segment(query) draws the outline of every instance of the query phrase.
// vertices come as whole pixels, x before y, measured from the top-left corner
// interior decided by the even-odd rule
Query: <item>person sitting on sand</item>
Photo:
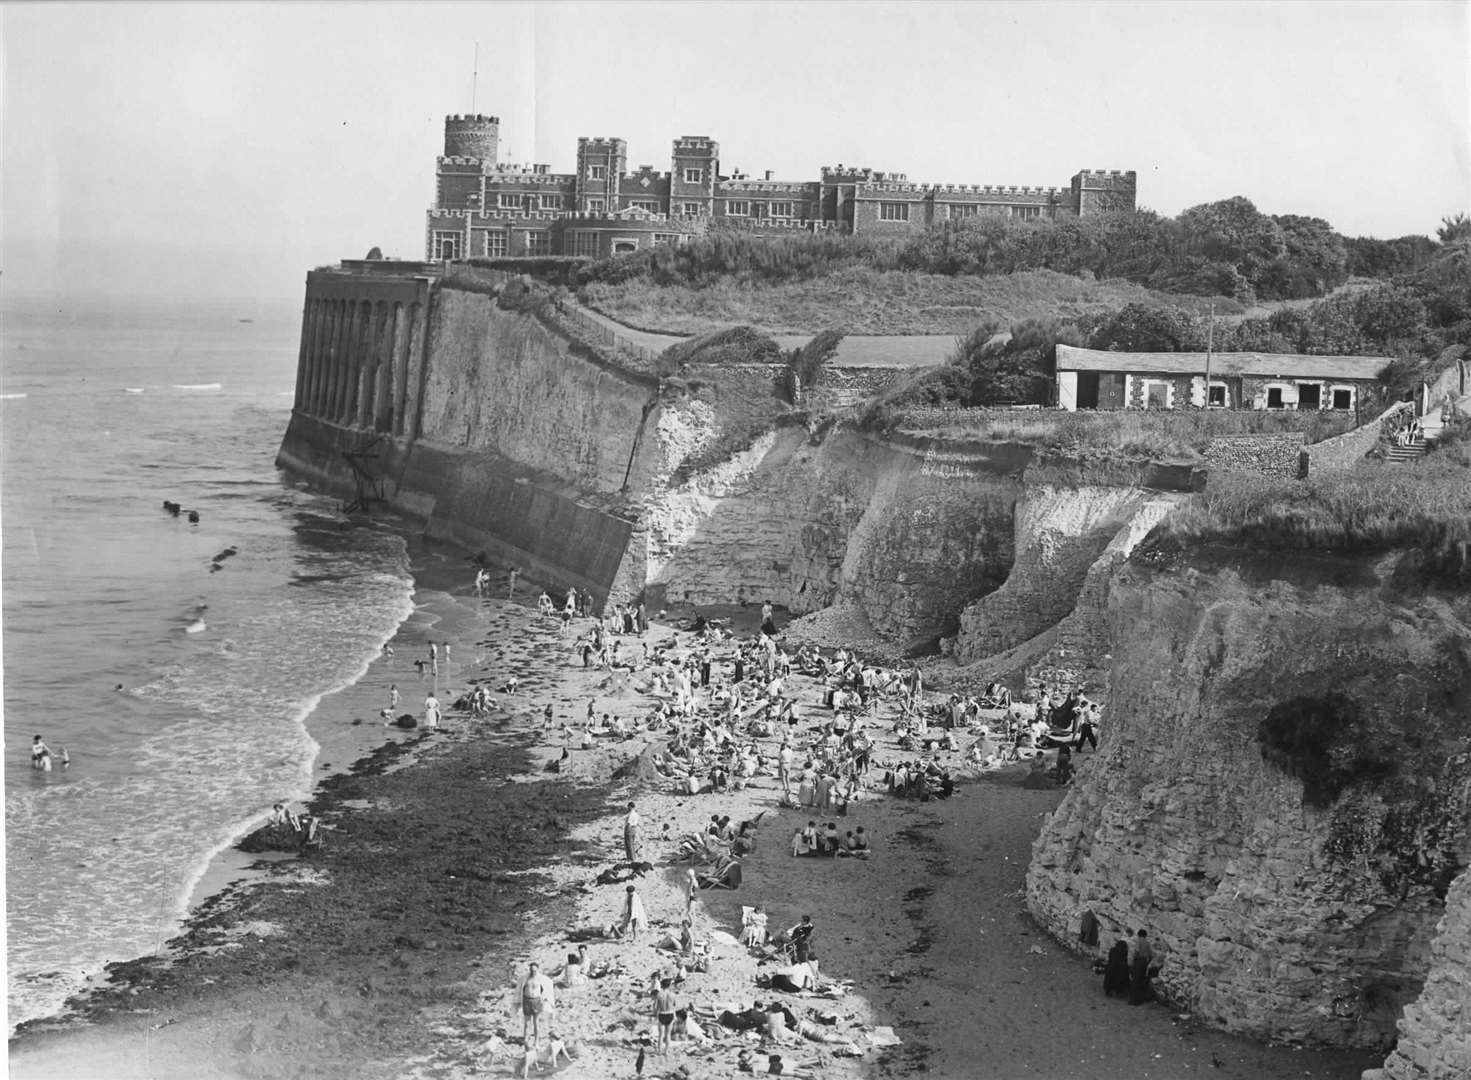
[[[859,826],[856,830],[848,832],[844,842],[849,855],[858,858],[868,858],[870,854],[869,839],[863,827]]]

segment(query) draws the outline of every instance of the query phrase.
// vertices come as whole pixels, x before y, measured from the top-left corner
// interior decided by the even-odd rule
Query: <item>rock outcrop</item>
[[[1213,1024],[1265,1039],[1387,1047],[1405,1005],[1415,1000],[1437,960],[1432,945],[1451,883],[1471,858],[1471,595],[1419,580],[1411,558],[1291,557],[1228,549],[1169,554],[1148,544],[1117,572],[1109,590],[1110,691],[1103,753],[1091,761],[1037,840],[1028,879],[1028,907],[1062,942],[1074,942],[1081,913],[1090,909],[1104,926],[1103,950],[1127,928],[1146,927],[1165,959],[1159,985],[1168,997]],[[1465,987],[1464,952],[1437,946],[1453,965]],[[1433,1029],[1448,1010],[1426,1006],[1418,1023]]]

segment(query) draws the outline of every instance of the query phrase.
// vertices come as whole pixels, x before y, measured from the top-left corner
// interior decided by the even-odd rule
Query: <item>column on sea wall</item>
[[[333,418],[335,423],[341,426],[350,426],[356,396],[358,372],[358,361],[362,335],[362,302],[354,298],[347,303],[345,343],[342,352],[342,378]]]
[[[323,421],[331,421],[334,415],[337,389],[340,378],[340,355],[342,351],[345,303],[338,299],[329,300],[328,337],[323,394],[318,415]]]
[[[362,313],[363,325],[363,335],[358,352],[358,378],[353,413],[353,427],[368,428],[371,423],[373,390],[376,379],[376,358],[378,349],[383,307],[381,302],[364,301]]]
[[[315,417],[321,417],[325,398],[330,355],[332,303],[320,298],[314,301],[314,340],[312,381],[309,414]]]
[[[415,303],[410,307],[411,319],[404,400],[404,413],[401,433],[412,440],[419,436],[419,410],[424,367],[427,362],[426,350],[428,326],[428,303]]]
[[[391,379],[397,303],[382,302],[380,326],[374,360],[374,377],[371,409],[367,424],[374,432],[385,433],[389,430],[392,409],[391,396]]]
[[[394,435],[401,434],[402,428],[407,360],[409,321],[408,305],[400,302],[394,304],[392,323],[391,352],[387,375],[388,381],[386,431]]]

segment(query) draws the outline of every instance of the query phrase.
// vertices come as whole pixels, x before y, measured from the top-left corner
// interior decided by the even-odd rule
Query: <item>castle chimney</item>
[[[771,181],[773,178],[773,170],[765,170],[764,177],[765,181]]]

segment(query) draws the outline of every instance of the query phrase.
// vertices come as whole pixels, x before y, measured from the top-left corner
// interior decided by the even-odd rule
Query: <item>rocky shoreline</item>
[[[1106,999],[1087,965],[1046,938],[1026,914],[1021,892],[1033,837],[1062,794],[1024,789],[1015,770],[980,777],[947,802],[910,803],[867,791],[849,812],[877,838],[872,860],[792,859],[788,837],[810,812],[778,809],[779,786],[768,776],[731,795],[685,797],[656,784],[614,781],[613,772],[645,747],[643,738],[571,752],[566,770],[546,771],[562,753],[561,724],[580,720],[591,697],[600,712],[642,713],[646,699],[580,667],[555,626],[519,604],[474,601],[460,557],[432,551],[415,555],[418,611],[360,683],[324,701],[310,723],[326,758],[367,742],[380,744],[349,771],[323,778],[309,805],[327,826],[321,852],[271,864],[202,902],[163,954],[112,966],[110,984],[75,1002],[70,1019],[26,1025],[9,1046],[11,1077],[292,1078],[509,1076],[517,1063],[503,1048],[521,1032],[508,1007],[513,976],[532,958],[554,968],[567,951],[566,932],[614,922],[623,885],[598,885],[597,873],[619,859],[619,816],[629,798],[639,805],[655,869],[638,882],[655,927],[645,940],[593,942],[594,955],[625,973],[567,993],[555,1021],[581,1052],[567,1077],[632,1076],[637,1045],[648,1031],[646,979],[661,958],[653,946],[684,910],[669,838],[700,829],[711,813],[762,818],[759,847],[740,890],[703,892],[696,905],[695,936],[712,943],[711,972],[692,975],[681,991],[700,1010],[767,1000],[755,958],[724,941],[739,930],[741,905],[765,904],[775,927],[810,911],[820,926],[823,974],[852,987],[836,1001],[790,1001],[795,1009],[822,1004],[865,1051],[847,1058],[813,1041],[782,1049],[789,1070],[816,1076],[1119,1077],[1353,1078],[1376,1061],[1363,1055],[1267,1047],[1199,1027],[1161,1005],[1134,1008]],[[473,678],[499,679],[515,669],[522,684],[488,720],[452,713],[441,733],[384,732],[378,714],[389,681],[397,681],[408,712],[424,694],[409,662],[424,654],[426,629],[455,645],[446,703]],[[737,1037],[678,1043],[671,1057],[650,1060],[645,1076],[737,1076],[739,1050],[759,1044]],[[881,1049],[856,1038],[880,1025],[894,1028],[902,1044]],[[551,703],[557,726],[543,737],[541,713]]]

